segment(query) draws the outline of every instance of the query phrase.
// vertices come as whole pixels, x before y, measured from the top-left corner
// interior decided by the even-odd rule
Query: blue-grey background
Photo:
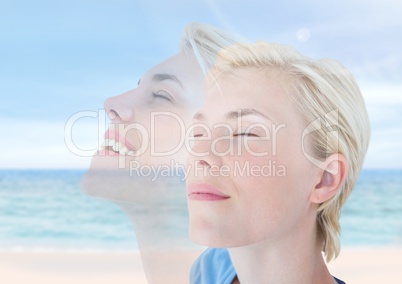
[[[136,86],[138,80],[147,69],[177,52],[179,39],[185,24],[195,21],[204,22],[237,33],[249,41],[262,40],[287,44],[312,58],[335,58],[342,62],[355,75],[365,97],[372,124],[372,139],[361,177],[342,214],[342,243],[346,245],[401,244],[402,224],[402,146],[402,16],[402,2],[397,0],[366,1],[360,0],[319,1],[203,0],[150,1],[146,0],[71,0],[67,1],[41,0],[0,0],[0,142],[0,240],[0,248],[41,247],[136,248],[135,237],[128,218],[119,209],[109,202],[93,199],[81,194],[78,183],[91,158],[76,156],[68,150],[64,141],[64,128],[68,119],[79,111],[98,111],[106,98],[126,91]],[[88,118],[77,122],[71,134],[76,144],[83,149],[97,148],[98,136],[97,120]]]
[[[176,53],[179,39],[185,24],[195,21],[204,22],[234,32],[251,41],[262,40],[290,45],[305,54],[314,58],[336,58],[348,67],[356,77],[365,97],[373,127],[372,140],[364,168],[402,168],[402,93],[402,2],[397,0],[364,1],[360,0],[319,1],[313,0],[298,1],[222,0],[181,0],[163,1],[141,0],[74,0],[64,1],[42,0],[0,0],[0,133],[0,168],[30,168],[43,169],[87,168],[91,158],[76,156],[67,149],[64,143],[64,127],[67,120],[74,114],[81,111],[99,111],[105,98],[122,93],[136,86],[139,78],[151,66]],[[96,119],[86,118],[76,123],[71,134],[78,147],[89,150],[97,148],[98,136]]]
[[[124,250],[135,250],[137,246],[135,235],[128,217],[116,206],[108,201],[92,198],[81,193],[79,186],[79,181],[84,171],[76,170],[31,170],[27,171],[15,170],[1,170],[0,175],[0,250],[43,249],[57,249]],[[364,170],[361,175],[357,184],[342,212],[341,223],[343,231],[341,241],[343,246],[375,246],[402,245],[402,170]],[[182,214],[175,214],[177,234],[181,234],[187,231],[188,221],[186,208],[184,206]],[[177,240],[186,236],[177,235]],[[164,212],[168,209],[158,208]],[[143,214],[150,214],[147,210]],[[178,188],[169,188],[176,191]],[[141,215],[141,210],[136,213]]]

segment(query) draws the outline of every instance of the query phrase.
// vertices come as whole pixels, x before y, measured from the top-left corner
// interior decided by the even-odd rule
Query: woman
[[[350,193],[360,171],[369,141],[369,121],[362,96],[351,74],[337,62],[330,60],[312,60],[287,47],[273,44],[259,43],[247,45],[237,45],[223,50],[220,54],[216,65],[210,73],[205,87],[206,97],[205,104],[195,116],[194,145],[187,163],[188,177],[186,181],[190,216],[190,237],[195,243],[216,248],[228,248],[229,256],[226,250],[208,249],[200,256],[192,268],[191,283],[265,283],[345,283],[331,276],[322,257],[323,251],[328,262],[339,254],[340,210]]]
[[[136,88],[118,96],[108,98],[105,102],[105,109],[112,122],[104,136],[105,140],[103,147],[93,157],[90,168],[82,180],[82,187],[86,193],[113,201],[127,213],[134,227],[146,275],[149,283],[177,283],[188,283],[188,275],[189,269],[195,258],[191,252],[195,249],[187,237],[188,229],[186,196],[182,180],[182,172],[187,154],[186,145],[183,141],[187,126],[191,123],[193,115],[203,100],[203,87],[205,74],[214,63],[217,51],[233,43],[232,36],[216,28],[203,24],[194,23],[186,26],[180,45],[180,52],[152,68],[143,75]]]

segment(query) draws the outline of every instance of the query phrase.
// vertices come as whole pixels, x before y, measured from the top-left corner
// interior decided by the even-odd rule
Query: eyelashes
[[[258,137],[260,136],[254,133],[248,132],[240,132],[242,133],[237,133],[233,134],[233,137]],[[193,137],[195,138],[199,137],[203,137],[205,135],[202,133],[198,133],[200,134],[194,134]]]
[[[160,100],[164,100],[168,102],[172,102],[174,101],[171,95],[165,91],[161,90],[157,92],[152,92],[152,98],[155,99]]]
[[[244,132],[240,133],[237,133],[232,136],[239,137],[243,136],[252,137],[259,137],[257,134],[249,132]]]

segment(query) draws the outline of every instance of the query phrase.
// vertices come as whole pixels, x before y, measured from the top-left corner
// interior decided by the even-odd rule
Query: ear
[[[322,169],[320,173],[320,180],[313,190],[310,197],[310,201],[313,203],[320,204],[328,200],[337,194],[341,188],[343,184],[347,174],[347,165],[346,158],[341,154],[337,153],[328,157],[323,163],[320,167]]]

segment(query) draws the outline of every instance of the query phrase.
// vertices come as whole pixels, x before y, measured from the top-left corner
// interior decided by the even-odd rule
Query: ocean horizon
[[[134,230],[128,216],[117,206],[110,201],[94,198],[83,193],[80,188],[80,179],[87,170],[0,170],[0,250],[16,251],[21,250],[35,250],[44,251],[48,250],[87,251],[115,251],[126,252],[138,249]],[[377,246],[402,245],[402,169],[383,170],[364,169],[361,174],[352,193],[342,211],[341,220],[342,231],[341,240],[342,246]],[[187,222],[184,217],[177,222]],[[183,210],[183,217],[188,214]],[[183,230],[178,230],[179,235]]]

